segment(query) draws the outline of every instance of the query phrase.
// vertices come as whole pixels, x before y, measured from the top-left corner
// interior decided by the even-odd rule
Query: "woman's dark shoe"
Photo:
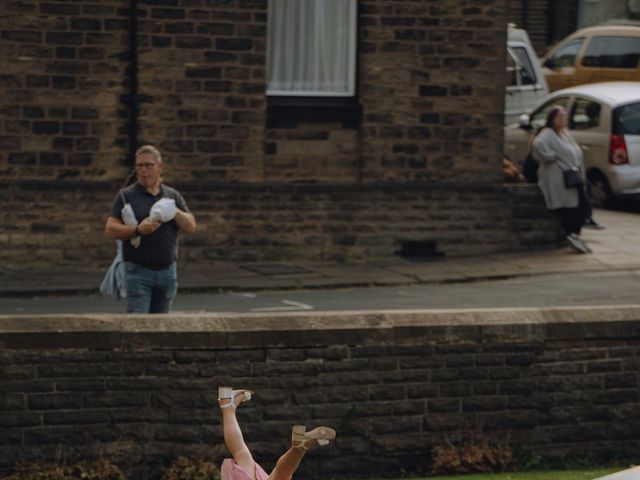
[[[591,217],[590,217],[588,218],[587,218],[583,226],[585,228],[587,228],[597,230],[604,230],[605,228],[603,225],[599,224]]]

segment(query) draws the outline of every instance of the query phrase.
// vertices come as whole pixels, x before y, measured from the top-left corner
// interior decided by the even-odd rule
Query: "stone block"
[[[640,385],[640,376],[636,373],[629,372],[631,373],[610,374],[604,375],[604,386],[606,389],[631,388],[638,388]]]
[[[43,36],[42,32],[35,31],[17,30],[3,30],[0,34],[0,38],[8,42],[33,43],[37,44],[42,43]]]
[[[622,372],[622,364],[620,360],[603,360],[601,361],[594,361],[586,363],[586,372],[591,374],[596,373],[603,373]]]
[[[217,38],[215,44],[215,49],[221,51],[247,51],[253,49],[253,42],[251,39],[233,38]]]
[[[45,394],[30,394],[27,398],[28,410],[47,410],[70,409],[77,409],[82,407],[82,397],[76,394],[58,393],[49,393]]]
[[[91,379],[89,380],[59,380],[55,381],[55,390],[59,392],[74,391],[74,392],[91,391],[104,391],[106,388],[106,384],[105,380],[97,380]]]
[[[101,408],[124,407],[146,407],[149,403],[149,397],[147,393],[133,392],[90,392],[84,394],[83,398],[84,406],[87,408]]]
[[[11,412],[0,412],[0,427],[4,428],[19,427],[30,427],[42,425],[42,413],[38,412],[13,411]]]
[[[2,365],[0,368],[0,378],[4,380],[24,380],[35,379],[35,367],[28,365]]]
[[[92,425],[97,424],[106,424],[110,422],[111,418],[109,412],[101,410],[100,411],[84,410],[76,410],[74,411],[52,411],[44,412],[44,425],[67,425],[88,424]]]
[[[371,433],[375,435],[376,434],[402,433],[402,435],[421,432],[422,428],[422,416],[412,416],[404,417],[382,418],[375,418],[371,420]]]
[[[453,432],[468,429],[475,424],[474,418],[456,413],[457,414],[435,414],[431,412],[424,417],[423,424],[424,431],[437,432]]]
[[[151,393],[150,398],[150,406],[155,407],[166,408],[170,409],[177,408],[186,408],[190,407],[195,408],[200,408],[209,406],[202,396],[195,392],[168,392],[155,393]]]
[[[42,392],[52,392],[55,388],[54,382],[49,380],[3,380],[0,381],[0,392],[7,393],[19,393]]]
[[[463,411],[468,412],[499,411],[505,410],[506,402],[506,398],[499,396],[476,396],[471,398],[466,398],[462,400],[462,407]]]
[[[175,40],[175,45],[177,48],[188,49],[210,49],[212,46],[212,41],[209,37],[205,36],[178,36]]]
[[[142,422],[146,424],[163,423],[167,423],[169,416],[169,411],[165,409],[133,408],[135,409],[127,408],[123,409],[115,408],[109,408],[108,411],[112,422],[121,423],[133,423],[138,424]]]
[[[26,404],[25,400],[26,396],[18,392],[13,394],[8,394],[0,396],[0,411],[24,410]]]
[[[529,428],[534,428],[537,424],[537,413],[533,410],[528,411],[521,411],[479,414],[478,417],[479,422],[487,428],[491,430]]]
[[[49,365],[41,365],[37,367],[38,378],[83,378],[108,377],[119,376],[121,373],[121,366],[109,364],[71,364]]]
[[[462,404],[460,399],[452,398],[438,398],[436,399],[429,399],[427,402],[427,406],[429,414],[434,413],[462,412],[461,408]]]

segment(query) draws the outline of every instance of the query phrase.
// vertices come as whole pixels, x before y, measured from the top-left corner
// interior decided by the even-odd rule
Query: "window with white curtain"
[[[269,0],[268,9],[267,86],[267,95],[276,96],[355,96],[356,30],[357,0]]]

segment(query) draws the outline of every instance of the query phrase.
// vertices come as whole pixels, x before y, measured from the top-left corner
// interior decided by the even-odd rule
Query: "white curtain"
[[[267,95],[311,95],[354,96],[355,84],[356,0],[269,0],[268,35]]]

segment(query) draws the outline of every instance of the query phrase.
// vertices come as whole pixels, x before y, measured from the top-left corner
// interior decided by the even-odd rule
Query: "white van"
[[[548,87],[538,58],[532,46],[526,30],[516,28],[514,24],[508,25],[506,76],[504,124],[508,125],[517,122],[519,116],[524,113],[529,113],[532,108],[536,104],[549,93]]]

